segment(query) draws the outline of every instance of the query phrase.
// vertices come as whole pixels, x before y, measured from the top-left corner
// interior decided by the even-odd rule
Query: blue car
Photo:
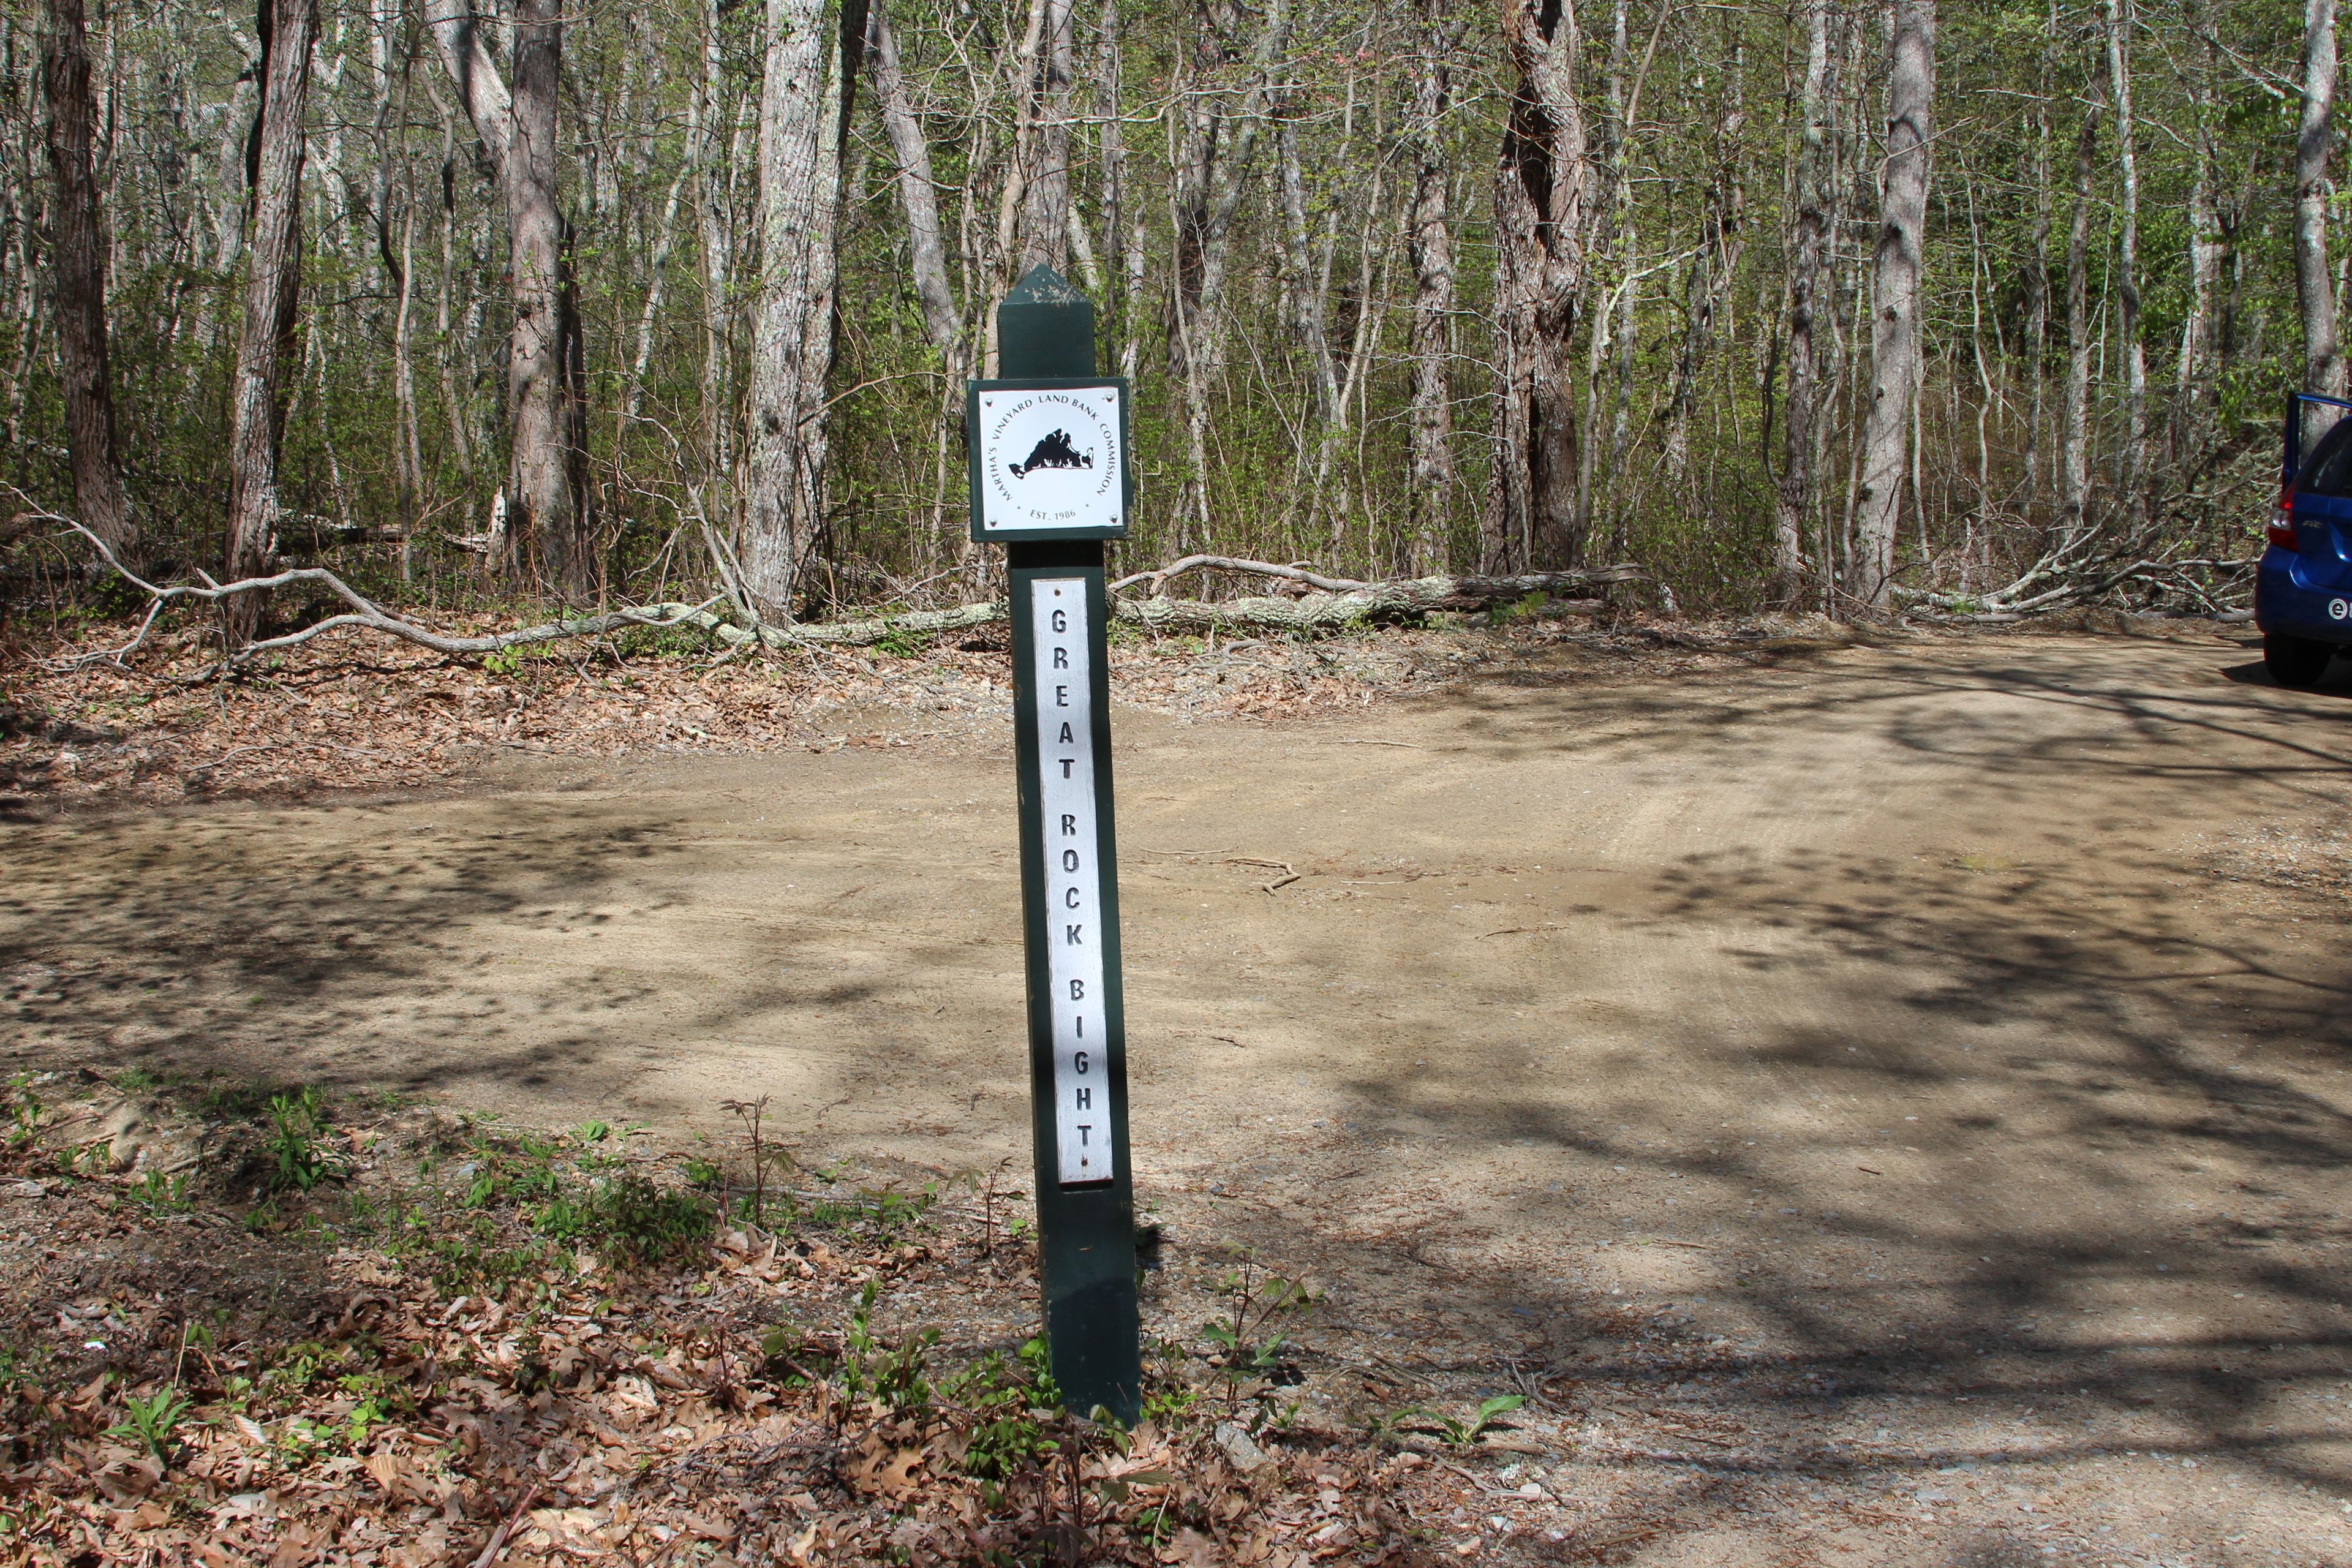
[[[2305,688],[2320,682],[2335,655],[2352,657],[2352,402],[2306,393],[2290,396],[2284,423],[2283,492],[2267,530],[2268,545],[2259,563],[2254,600],[2254,619],[2263,637],[2264,662],[2273,679],[2282,687]],[[2300,456],[2305,408],[2315,405],[2335,410],[2336,423],[2313,444],[2307,459]]]

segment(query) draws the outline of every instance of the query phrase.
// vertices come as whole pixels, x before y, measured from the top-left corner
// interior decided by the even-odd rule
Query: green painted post
[[[1006,542],[1013,650],[1016,750],[1033,1097],[1033,1136],[1045,1321],[1053,1373],[1069,1408],[1135,1423],[1140,1401],[1140,1333],[1128,1124],[1106,644],[1105,538],[1123,535],[1130,487],[1123,383],[1096,377],[1093,303],[1049,268],[1037,267],[998,306],[1000,381],[972,384],[968,410],[974,537]]]

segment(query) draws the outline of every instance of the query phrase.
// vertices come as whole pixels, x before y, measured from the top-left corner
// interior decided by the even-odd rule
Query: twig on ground
[[[514,1526],[540,1494],[540,1484],[534,1480],[524,1491],[512,1510],[494,1531],[482,1552],[474,1561],[471,1568],[488,1568],[501,1552]]]
[[[1278,870],[1286,874],[1282,877],[1260,885],[1263,890],[1269,894],[1275,893],[1281,888],[1301,879],[1301,876],[1289,862],[1248,857],[1227,857],[1223,863]]]

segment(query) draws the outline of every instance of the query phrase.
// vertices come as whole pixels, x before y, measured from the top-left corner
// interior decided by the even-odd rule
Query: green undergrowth
[[[282,1276],[236,1299],[119,1297],[82,1331],[144,1348],[78,1363],[76,1342],[0,1347],[1,1463],[46,1463],[39,1487],[0,1504],[0,1558],[21,1541],[64,1541],[69,1517],[109,1486],[139,1485],[153,1529],[214,1519],[224,1497],[268,1489],[304,1497],[400,1495],[370,1526],[401,1541],[438,1522],[445,1548],[467,1562],[530,1500],[528,1454],[499,1436],[525,1408],[575,1455],[602,1447],[616,1476],[666,1463],[665,1433],[728,1431],[800,1467],[782,1492],[805,1489],[833,1516],[872,1520],[832,1541],[832,1561],[905,1563],[904,1541],[930,1540],[933,1561],[996,1565],[1160,1562],[1180,1533],[1229,1526],[1234,1501],[1291,1484],[1272,1469],[1245,1483],[1222,1458],[1227,1426],[1272,1442],[1292,1418],[1289,1331],[1313,1307],[1313,1292],[1237,1255],[1220,1314],[1194,1342],[1149,1347],[1141,1419],[1132,1432],[1066,1399],[1040,1342],[946,1345],[947,1302],[931,1281],[983,1279],[1034,1297],[1030,1251],[997,1231],[992,1184],[981,1223],[946,1218],[933,1187],[912,1193],[857,1185],[841,1167],[803,1168],[771,1147],[757,1116],[744,1114],[745,1136],[666,1156],[641,1130],[598,1119],[562,1131],[341,1100],[313,1086],[181,1086],[215,1121],[240,1118],[241,1195],[204,1173],[83,1175],[48,1204],[96,1200],[101,1218],[205,1248],[219,1218],[242,1218],[240,1273]],[[667,1519],[664,1531],[740,1531],[744,1561],[793,1558],[800,1523],[752,1548],[778,1487],[727,1493],[714,1466],[631,1495],[629,1518]],[[56,1169],[34,1084],[17,1080],[0,1102],[22,1139],[0,1153],[0,1172]],[[98,1442],[137,1457],[156,1480],[73,1479]],[[604,1545],[631,1540],[609,1493],[583,1486]],[[793,1444],[773,1446],[780,1415]]]

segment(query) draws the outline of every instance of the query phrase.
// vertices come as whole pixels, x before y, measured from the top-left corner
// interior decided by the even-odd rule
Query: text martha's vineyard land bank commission
[[[1076,386],[982,389],[978,395],[982,475],[977,497],[980,532],[995,537],[1014,536],[1030,530],[1118,530],[1125,521],[1126,476],[1124,469],[1121,388],[1114,384]]]

